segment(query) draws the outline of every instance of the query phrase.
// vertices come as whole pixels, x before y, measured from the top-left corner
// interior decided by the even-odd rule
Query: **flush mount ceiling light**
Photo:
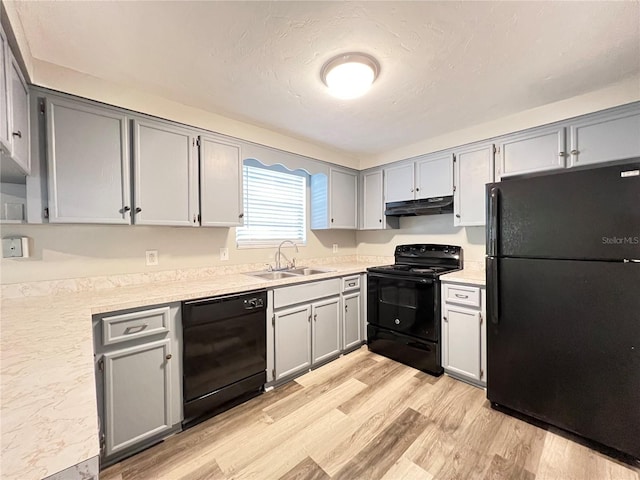
[[[324,65],[321,71],[321,76],[322,80],[329,89],[330,94],[341,99],[350,99],[358,97],[366,93],[377,77],[380,68],[378,62],[372,57],[366,54],[360,53],[346,53],[333,58]]]

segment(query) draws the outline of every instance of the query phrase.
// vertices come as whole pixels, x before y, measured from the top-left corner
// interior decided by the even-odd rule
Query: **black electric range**
[[[431,374],[440,375],[443,371],[441,362],[440,337],[440,275],[462,269],[463,263],[463,252],[460,246],[429,244],[398,245],[395,250],[395,264],[368,268],[367,342],[370,350]]]

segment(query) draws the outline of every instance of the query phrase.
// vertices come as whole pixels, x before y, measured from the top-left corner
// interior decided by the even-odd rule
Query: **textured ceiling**
[[[640,72],[640,2],[626,2],[189,2],[146,1],[142,2],[86,2],[42,1],[15,4],[33,57],[194,106],[359,155],[376,154],[456,130],[608,86],[613,83]],[[349,51],[363,51],[378,58],[382,72],[367,96],[345,102],[329,96],[319,77],[320,68],[331,56]]]

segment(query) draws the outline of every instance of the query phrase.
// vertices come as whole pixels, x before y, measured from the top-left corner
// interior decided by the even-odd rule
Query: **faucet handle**
[[[293,258],[292,259],[290,268],[292,269],[295,269],[296,267],[296,261],[295,257]]]
[[[270,272],[273,271],[273,268],[271,264],[267,263],[265,264],[266,266],[266,271]]]

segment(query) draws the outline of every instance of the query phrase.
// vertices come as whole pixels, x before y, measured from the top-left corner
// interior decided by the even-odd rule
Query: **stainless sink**
[[[280,271],[274,272],[259,272],[247,274],[249,275],[257,277],[268,280],[275,280],[297,276],[296,274],[292,274],[288,272]]]
[[[320,274],[333,272],[334,270],[319,269],[308,267],[298,267],[298,268],[282,271],[274,271],[256,272],[246,273],[248,275],[268,280],[277,280],[287,278]]]
[[[292,273],[292,274],[305,276],[332,272],[335,270],[329,270],[319,269],[308,267],[299,267],[291,270],[287,270],[287,273]]]

